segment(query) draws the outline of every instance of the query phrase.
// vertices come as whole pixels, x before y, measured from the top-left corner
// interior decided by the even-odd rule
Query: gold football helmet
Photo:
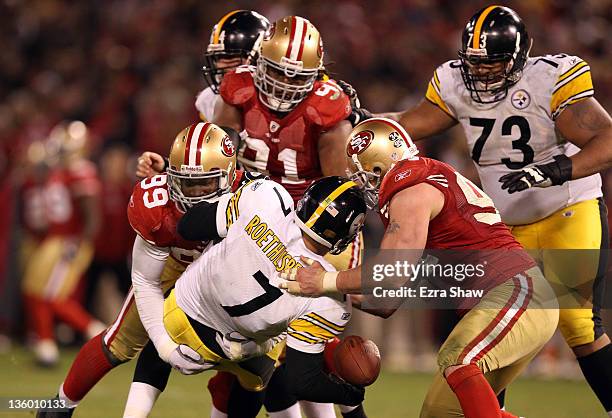
[[[62,121],[53,128],[47,138],[45,145],[48,162],[53,165],[58,163],[63,164],[68,164],[73,161],[86,156],[86,150],[90,137],[87,126],[81,121],[76,120],[74,121]]]
[[[287,16],[273,23],[261,42],[254,81],[259,93],[259,97],[266,106],[275,111],[287,112],[297,106],[313,88],[316,79],[319,72],[323,67],[323,44],[318,30],[306,19],[296,16]]]
[[[378,203],[378,191],[383,178],[396,162],[401,160],[415,157],[418,153],[418,149],[407,133],[400,124],[390,119],[382,118],[371,118],[356,125],[351,132],[347,146],[348,167],[347,172],[349,178],[359,185],[365,194],[367,204],[369,209],[374,209]]]
[[[215,124],[204,122],[200,122],[183,129],[176,137],[171,148],[167,173],[169,181],[169,197],[179,204],[183,210],[195,204],[205,200],[213,200],[225,193],[230,191],[236,176],[236,152],[235,147],[227,133]]]

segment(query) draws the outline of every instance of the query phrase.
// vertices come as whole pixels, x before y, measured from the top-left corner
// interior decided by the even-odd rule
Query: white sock
[[[333,404],[329,403],[321,403],[306,401],[300,401],[299,403],[301,407],[303,412],[307,418],[335,418],[336,416]]]
[[[340,409],[341,413],[347,413],[352,411],[361,405],[352,406],[340,405],[338,405],[339,409]]]
[[[145,383],[137,382],[133,382],[130,387],[130,389],[123,415],[124,418],[146,418],[152,409],[161,391],[154,387]]]
[[[211,408],[211,412],[210,417],[213,418],[228,418],[228,416],[227,414],[216,409],[214,405],[212,405]]]
[[[63,382],[59,389],[58,395],[60,400],[61,400],[65,401],[65,405],[70,409],[74,408],[78,405],[79,401],[74,401],[68,398],[63,389]]]
[[[268,412],[268,416],[271,418],[300,418],[302,417],[298,403],[295,403],[295,404],[288,408],[284,410],[275,412]]]

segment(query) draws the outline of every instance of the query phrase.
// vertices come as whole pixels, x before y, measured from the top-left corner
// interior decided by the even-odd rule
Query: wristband
[[[338,289],[336,283],[339,272],[335,271],[337,272],[326,272],[324,275],[322,283],[323,292],[326,293],[334,293],[338,292]]]
[[[171,354],[178,346],[170,337],[166,335],[161,338],[156,342],[154,340],[154,344],[158,352],[160,358],[166,362],[168,362]]]

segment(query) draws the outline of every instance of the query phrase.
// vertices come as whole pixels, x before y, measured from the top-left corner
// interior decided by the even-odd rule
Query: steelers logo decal
[[[531,99],[529,95],[526,91],[521,89],[522,90],[518,90],[512,94],[511,98],[511,102],[513,106],[517,109],[522,110],[528,107],[531,101]]]
[[[351,138],[347,147],[347,153],[349,157],[355,154],[359,154],[365,150],[369,146],[373,139],[374,135],[372,131],[368,130],[364,130],[359,132],[352,137]]]
[[[235,147],[233,143],[228,135],[226,135],[222,140],[222,152],[225,156],[230,157],[234,155],[235,153]]]

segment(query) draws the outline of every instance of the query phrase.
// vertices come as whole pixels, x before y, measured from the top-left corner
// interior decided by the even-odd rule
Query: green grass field
[[[605,418],[604,414],[585,382],[521,379],[512,386],[508,396],[508,410],[529,418],[553,417],[558,418]],[[75,354],[74,350],[65,352],[60,366],[53,370],[42,370],[34,366],[28,352],[16,349],[5,355],[0,355],[0,398],[15,397],[53,397],[66,373]],[[366,393],[366,408],[371,418],[418,417],[421,402],[428,387],[431,376],[426,374],[400,374],[387,372],[382,374],[377,382]],[[157,404],[152,417],[170,417],[174,418],[205,417],[209,409],[209,395],[205,387],[209,373],[196,376],[183,376],[173,373],[167,389]],[[110,372],[79,406],[74,417],[119,417],[122,413],[135,363],[124,365]],[[17,413],[3,409],[0,416],[21,417],[32,416],[32,412]]]

